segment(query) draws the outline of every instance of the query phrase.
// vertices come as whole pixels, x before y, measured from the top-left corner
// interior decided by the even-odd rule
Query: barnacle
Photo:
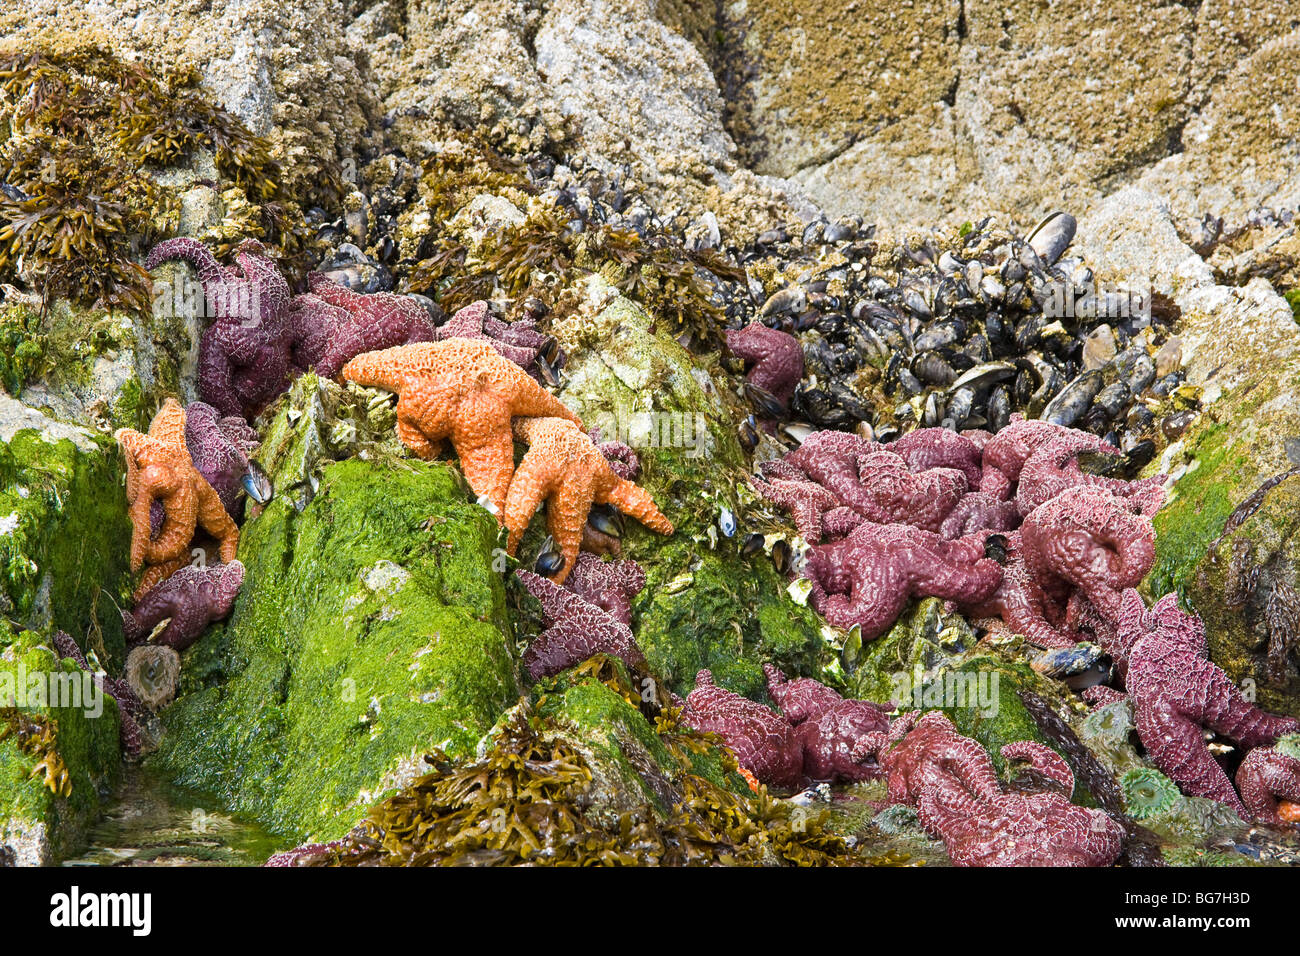
[[[26,713],[14,706],[0,707],[0,742],[12,738],[22,752],[38,760],[30,775],[42,778],[45,785],[56,795],[67,797],[72,791],[71,777],[59,754],[57,747],[57,722],[52,718]]]

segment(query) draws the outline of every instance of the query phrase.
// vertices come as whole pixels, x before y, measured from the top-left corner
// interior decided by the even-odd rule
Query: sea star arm
[[[476,494],[487,499],[494,508],[499,521],[504,515],[513,467],[513,442],[509,430],[470,441],[453,436],[453,442],[459,455],[462,471],[468,483]]]
[[[194,481],[197,500],[197,524],[218,540],[221,560],[226,563],[234,561],[236,557],[239,533],[238,527],[228,513],[216,492],[206,481],[196,474]]]
[[[613,505],[626,515],[634,518],[644,525],[661,534],[673,534],[673,525],[660,511],[648,492],[628,480],[616,477],[604,490],[599,490],[596,495],[596,501]]]
[[[1002,756],[1008,761],[1019,760],[1026,760],[1033,769],[1059,784],[1065,793],[1072,793],[1074,786],[1074,775],[1069,765],[1061,755],[1045,745],[1031,741],[1018,741],[1004,745],[1001,749]]]
[[[542,502],[552,495],[559,485],[560,469],[544,456],[529,451],[521,461],[510,482],[504,513],[504,523],[509,531],[507,549],[509,554],[514,555],[532,517]],[[572,569],[573,557],[566,554],[565,570]]]
[[[429,438],[421,429],[418,423],[405,414],[399,401],[396,430],[398,437],[406,447],[423,460],[435,460],[442,450],[443,443],[441,439],[435,441]]]
[[[1136,728],[1151,760],[1189,795],[1211,798],[1230,805],[1244,818],[1246,812],[1228,778],[1206,746],[1201,725],[1178,712],[1175,707],[1162,701],[1144,703],[1136,708],[1135,722]]]

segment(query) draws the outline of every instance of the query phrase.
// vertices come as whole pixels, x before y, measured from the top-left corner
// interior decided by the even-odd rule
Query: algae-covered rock
[[[251,815],[272,831],[291,838],[335,838],[348,830],[370,805],[417,776],[425,753],[438,748],[452,756],[467,756],[519,691],[504,605],[497,523],[472,502],[458,473],[449,464],[376,460],[324,461],[298,494],[279,494],[242,528],[239,553],[249,581],[225,627],[205,639],[187,659],[182,697],[165,715],[166,735],[155,762],[182,784],[213,792],[231,809]],[[286,435],[289,406],[269,433]]]
[[[44,865],[54,863],[74,852],[84,843],[86,831],[99,813],[102,797],[119,779],[121,767],[116,704],[109,695],[99,693],[90,678],[70,662],[61,662],[38,634],[30,631],[16,632],[0,618],[0,848],[9,847],[18,865]]]
[[[127,520],[119,456],[110,439],[89,430],[55,421],[0,392],[0,613],[27,627],[44,630],[54,627],[67,631],[83,646],[89,634],[103,640],[98,650],[119,662],[122,648],[120,618],[114,605],[127,591],[130,526]]]
[[[1046,738],[1018,694],[1027,690],[1049,701],[1062,699],[1062,685],[1039,676],[1010,649],[978,642],[969,624],[958,614],[945,614],[942,600],[929,598],[914,603],[884,635],[864,645],[845,679],[847,695],[884,704],[894,703],[901,712],[943,710],[961,734],[974,738],[986,748],[1000,773],[1007,765],[1000,752],[1003,745],[1021,740],[1035,741],[1055,747],[1055,742]]]
[[[770,560],[761,554],[746,560],[738,551],[755,497],[745,481],[747,467],[716,367],[712,372],[657,326],[649,314],[616,292],[597,275],[587,286],[587,299],[573,317],[556,322],[553,331],[571,358],[560,397],[606,440],[620,439],[635,447],[643,469],[637,482],[649,491],[676,528],[667,540],[629,521],[623,550],[646,567],[648,584],[634,603],[633,629],[654,673],[682,694],[689,690],[698,669],[711,668],[718,683],[743,694],[758,694],[765,685],[760,664],[771,660],[791,673],[813,674],[826,660],[819,624],[809,609],[794,602]],[[525,561],[540,538],[542,521],[537,519],[533,538],[525,538],[519,554]],[[728,538],[718,523],[724,508],[736,517],[737,531]]]

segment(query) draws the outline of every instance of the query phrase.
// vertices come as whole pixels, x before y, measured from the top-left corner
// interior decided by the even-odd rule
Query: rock
[[[298,384],[271,427],[263,453],[278,495],[242,529],[239,555],[256,587],[245,588],[224,628],[210,634],[186,655],[181,696],[164,715],[166,734],[154,762],[177,780],[215,793],[228,809],[248,814],[277,834],[293,839],[335,839],[353,826],[369,806],[424,773],[423,754],[439,748],[451,757],[466,757],[519,692],[501,573],[505,567],[495,522],[472,498],[452,465],[390,458],[379,447],[356,445],[357,428],[329,428],[326,409],[344,393],[331,384],[319,412],[302,408],[317,395],[314,375]],[[360,456],[331,462],[330,442]]]
[[[729,412],[710,372],[668,335],[655,330],[648,314],[594,276],[577,317],[556,322],[552,330],[570,358],[560,398],[608,441],[617,437],[636,448],[643,469],[637,483],[648,490],[677,529],[667,541],[629,521],[625,555],[643,561],[649,582],[634,604],[634,631],[654,673],[683,695],[693,686],[697,670],[710,667],[719,684],[745,694],[761,693],[765,683],[760,664],[771,660],[792,674],[816,673],[823,646],[816,620],[809,609],[795,605],[767,557],[742,558],[738,552],[743,533],[726,539],[715,530],[719,508],[726,506],[744,526],[746,505],[754,500],[743,481],[746,467]],[[544,522],[535,518],[533,534],[520,545],[521,560],[537,551]]]
[[[1295,568],[1300,567],[1296,496],[1300,491],[1300,478],[1286,478],[1260,491],[1269,480],[1294,468],[1287,451],[1287,440],[1300,435],[1300,332],[1288,303],[1260,278],[1240,287],[1218,286],[1206,263],[1179,240],[1167,205],[1135,186],[1111,197],[1080,225],[1081,251],[1099,272],[1170,296],[1181,311],[1180,336],[1188,382],[1203,389],[1206,411],[1155,467],[1179,475],[1166,506],[1156,515],[1157,559],[1143,587],[1152,598],[1174,590],[1206,621],[1211,657],[1268,711],[1300,714],[1300,668],[1278,605],[1295,585]],[[1288,649],[1277,654],[1270,674],[1267,649],[1273,636]],[[1257,584],[1245,595],[1241,586],[1254,574]],[[1280,581],[1283,595],[1267,610]]]
[[[60,423],[0,392],[0,613],[35,630],[63,629],[84,645],[87,634],[102,634],[103,646],[120,667],[123,644],[119,616],[114,605],[129,591],[128,564],[130,537],[118,453],[111,439],[81,427]]]
[[[741,142],[743,159],[757,172],[784,177],[824,165],[862,139],[877,141],[884,130],[950,97],[958,81],[957,62],[961,5],[953,0],[923,0],[905,5],[854,3],[836,12],[814,2],[765,4],[742,1],[723,5],[724,40],[716,56],[727,94],[730,128]],[[819,190],[811,190],[824,203]]]
[[[89,679],[72,662],[61,663],[41,635],[29,631],[15,632],[0,615],[0,708],[17,700],[21,719],[53,722],[53,748],[37,753],[25,752],[14,735],[0,741],[0,854],[6,846],[12,853],[16,866],[55,865],[81,848],[101,808],[102,795],[111,792],[121,776],[116,702],[108,695],[96,696]],[[36,767],[42,762],[66,774],[66,784],[60,793],[53,791]],[[0,709],[0,734],[12,725]],[[32,696],[35,686],[42,690],[40,700]],[[32,683],[39,674],[46,679]]]

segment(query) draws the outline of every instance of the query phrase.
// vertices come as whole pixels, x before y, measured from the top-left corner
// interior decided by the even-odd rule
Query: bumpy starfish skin
[[[234,561],[238,540],[238,529],[216,492],[195,468],[185,441],[186,414],[179,403],[169,397],[155,417],[146,436],[132,429],[121,429],[114,435],[124,450],[127,463],[126,492],[133,529],[130,565],[134,572],[149,564],[136,595],[140,595],[184,565],[197,525],[218,539],[222,561]],[[166,516],[156,538],[152,536],[151,508],[155,499],[162,502]]]
[[[343,309],[350,317],[350,321],[340,324],[337,312],[324,313],[314,309],[332,329],[320,358],[315,364],[315,371],[322,377],[334,379],[349,361],[362,354],[409,344],[435,341],[437,330],[427,312],[415,301],[405,296],[389,293],[362,294],[333,282],[323,274],[313,273],[308,278],[311,293],[328,305]],[[310,322],[310,317],[302,317],[299,322]]]
[[[1124,831],[1120,824],[1099,811],[1073,806],[1061,792],[1024,794],[1004,792],[986,750],[975,741],[960,735],[946,717],[934,711],[918,719],[914,712],[896,720],[888,734],[874,734],[857,748],[858,756],[874,752],[886,774],[890,801],[916,806],[920,820],[927,830],[944,841],[954,866],[1050,865],[1055,866],[1106,866],[1114,862],[1122,850]],[[1029,742],[1017,742],[1002,749],[1008,759],[1025,758],[1066,790],[1073,788],[1073,775],[1062,761]]]
[[[1033,644],[1046,648],[1071,647],[1082,638],[1065,625],[1065,605],[1069,591],[1058,584],[1049,592],[1039,583],[1026,565],[1019,532],[1005,534],[1007,558],[1002,579],[997,588],[987,599],[974,603],[964,603],[961,608],[976,618],[996,617],[1001,619],[1013,633],[1020,634]]]
[[[1241,800],[1252,819],[1262,823],[1281,824],[1295,822],[1279,813],[1279,801],[1289,804],[1300,804],[1300,760],[1270,747],[1257,747],[1247,754],[1236,774],[1236,783],[1241,795]]]
[[[837,497],[817,483],[807,480],[794,480],[774,477],[768,481],[756,478],[751,479],[751,484],[759,495],[777,505],[792,515],[799,533],[806,541],[813,544],[821,542],[828,533],[824,521],[826,514],[842,507]]]
[[[287,387],[290,377],[291,336],[283,321],[290,302],[290,289],[273,262],[255,240],[244,240],[237,249],[238,271],[221,267],[203,244],[195,240],[182,238],[164,241],[152,249],[145,263],[150,270],[166,260],[181,259],[191,262],[198,271],[210,315],[214,320],[201,337],[198,370],[200,395],[224,415],[252,417]]]
[[[1300,730],[1300,720],[1267,714],[1249,702],[1221,668],[1204,658],[1204,632],[1169,613],[1170,602],[1159,616],[1136,614],[1142,599],[1132,590],[1123,596],[1124,615],[1113,646],[1115,654],[1126,661],[1125,684],[1133,706],[1136,730],[1152,762],[1188,795],[1206,797],[1230,804],[1243,818],[1247,813],[1228,778],[1207,747],[1204,730],[1209,729],[1247,748],[1272,744],[1279,736]]]
[[[515,416],[546,416],[566,419],[580,425],[576,416],[514,364],[500,356],[488,343],[454,338],[443,342],[419,343],[364,354],[350,360],[342,369],[343,378],[361,385],[382,388],[397,393],[397,435],[419,458],[435,459],[444,439],[450,439],[461,460],[462,470],[471,488],[493,506],[500,521],[514,470],[511,419]]]
[[[820,682],[810,678],[798,678],[792,681],[787,680],[782,671],[770,663],[765,663],[763,667],[769,696],[780,709],[783,716],[794,725],[819,716],[843,700],[840,694]]]
[[[798,340],[790,334],[765,326],[759,322],[754,322],[741,329],[730,329],[725,331],[726,344],[733,354],[746,361],[754,363],[746,375],[747,381],[773,395],[783,405],[788,405],[796,385],[803,375],[804,367],[803,352]]]
[[[1094,435],[1044,421],[1023,419],[1019,414],[1014,414],[1011,421],[985,444],[982,454],[983,473],[979,490],[1004,499],[1011,498],[1025,464],[1035,452],[1054,442],[1072,442],[1079,450],[1116,451]]]
[[[830,624],[844,628],[860,625],[862,640],[872,640],[888,629],[911,597],[932,596],[964,603],[979,603],[992,595],[1002,578],[1002,569],[994,560],[984,557],[983,536],[949,541],[933,533],[906,525],[880,525],[867,522],[854,529],[847,539],[810,548],[802,573],[812,581],[810,603]]]
[[[185,650],[197,641],[209,623],[220,620],[229,614],[243,582],[245,568],[239,560],[227,564],[204,567],[185,566],[144,594],[131,612],[122,611],[123,626],[128,646],[144,642],[159,623],[170,618],[169,623],[154,643],[169,646],[178,651]]]
[[[531,322],[506,323],[494,318],[490,315],[487,301],[478,301],[462,308],[435,330],[436,339],[441,340],[457,337],[487,341],[503,356],[536,376],[535,363],[540,350],[547,341],[545,334],[536,331]]]
[[[1021,524],[1021,517],[1014,502],[1000,500],[991,495],[981,492],[969,492],[962,496],[940,525],[939,532],[944,538],[957,538],[980,531],[1003,532],[1015,530]]]
[[[600,428],[592,428],[589,433],[591,439],[601,453],[605,457],[614,473],[620,477],[629,480],[634,480],[640,472],[640,462],[635,450],[623,442],[618,440],[602,441]]]
[[[970,438],[945,428],[921,428],[908,433],[886,446],[888,450],[902,457],[913,471],[919,472],[938,467],[960,470],[966,478],[969,487],[974,490],[980,486],[983,472],[980,446]]]
[[[515,423],[516,435],[530,446],[511,480],[504,510],[504,522],[509,531],[507,550],[513,556],[531,518],[543,501],[547,503],[547,528],[565,559],[563,567],[552,578],[562,584],[576,563],[586,522],[593,503],[610,504],[661,534],[672,534],[673,526],[658,509],[649,494],[633,483],[617,475],[588,435],[567,418],[519,418]]]
[[[817,515],[829,510],[830,502],[849,507],[869,521],[883,524],[904,523],[935,532],[968,489],[965,475],[956,468],[936,467],[915,473],[903,457],[875,443],[847,433],[824,431],[814,433],[782,460],[761,463],[760,469],[769,482],[794,482],[798,485],[767,485],[776,502],[792,511],[815,531]],[[913,441],[913,451],[919,458],[927,452],[924,445]]]
[[[606,561],[591,553],[580,553],[565,583],[568,588],[589,602],[599,607],[625,626],[631,626],[631,600],[644,589],[646,582],[645,571],[634,561],[629,559]]]
[[[1165,495],[1161,476],[1132,481],[1086,474],[1079,467],[1077,454],[1086,447],[1075,434],[1062,438],[1055,439],[1032,454],[1021,469],[1015,499],[1020,515],[1026,515],[1040,505],[1056,497],[1068,488],[1083,486],[1102,489],[1117,497],[1128,498],[1144,515],[1153,516],[1164,503]],[[1110,447],[1102,444],[1098,448],[1103,450]]]
[[[701,732],[718,734],[736,755],[739,765],[748,770],[762,783],[786,789],[798,787],[802,780],[802,744],[790,723],[771,709],[740,695],[715,685],[710,671],[706,669],[697,673],[695,686],[688,696],[681,717],[683,724]]]
[[[645,659],[628,626],[606,611],[575,593],[559,586],[547,579],[527,571],[517,570],[516,575],[531,594],[541,602],[547,630],[534,639],[523,655],[523,662],[533,679],[555,674],[578,664],[595,654],[602,653],[618,657],[631,667],[644,668]]]
[[[140,756],[144,748],[142,725],[148,718],[150,712],[137,697],[127,681],[122,678],[113,678],[103,673],[96,673],[94,678],[97,685],[114,698],[118,705],[120,745],[130,756]],[[71,658],[83,671],[90,672],[91,668],[82,650],[68,634],[59,630],[52,636],[55,649],[61,658]]]
[[[1149,516],[1133,513],[1130,503],[1099,488],[1080,486],[1066,489],[1028,515],[1019,532],[1026,567],[1037,582],[1049,592],[1062,581],[1078,589],[1104,621],[1117,621],[1123,589],[1137,586],[1150,570],[1155,558],[1155,531]]]

